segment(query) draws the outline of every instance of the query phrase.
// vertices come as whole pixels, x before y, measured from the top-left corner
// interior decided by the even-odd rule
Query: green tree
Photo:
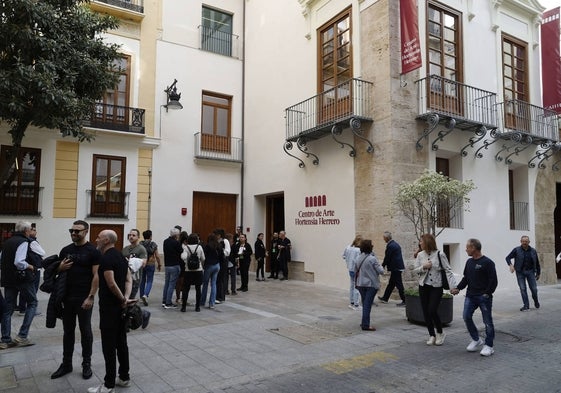
[[[13,146],[6,162],[14,162],[29,126],[59,130],[63,136],[73,136],[81,142],[94,138],[82,129],[82,121],[92,114],[95,101],[101,98],[106,90],[115,86],[118,79],[117,70],[112,67],[114,60],[119,57],[118,46],[104,42],[101,34],[118,27],[116,18],[92,12],[87,4],[90,0],[0,0],[0,35],[2,39],[0,45],[0,119],[8,124]],[[0,184],[7,184],[11,165],[4,165],[0,177]]]
[[[463,182],[449,178],[437,172],[426,169],[420,177],[411,183],[401,183],[398,187],[398,191],[395,197],[394,202],[403,215],[413,223],[417,240],[425,233],[431,233],[436,237],[447,227],[443,226],[438,227],[439,220],[452,221],[461,210],[469,211],[469,193],[476,188],[471,180]]]

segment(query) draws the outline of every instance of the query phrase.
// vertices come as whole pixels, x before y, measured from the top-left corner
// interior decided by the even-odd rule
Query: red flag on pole
[[[401,41],[401,73],[404,74],[421,67],[422,63],[421,50],[419,36],[417,0],[400,0],[400,19]]]
[[[542,65],[543,106],[548,109],[552,110],[561,115],[561,61],[560,46],[561,42],[560,29],[561,18],[560,11],[560,7],[557,8],[547,11],[543,15],[543,21],[541,27],[541,43]]]

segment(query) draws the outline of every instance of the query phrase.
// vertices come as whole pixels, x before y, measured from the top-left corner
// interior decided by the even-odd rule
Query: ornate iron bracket
[[[474,136],[470,138],[467,145],[463,147],[460,151],[462,157],[466,157],[468,154],[466,150],[469,147],[473,148],[475,144],[482,140],[486,135],[487,133],[487,128],[483,125],[477,129]]]
[[[509,158],[514,154],[518,155],[518,153],[526,149],[530,145],[531,145],[533,140],[531,136],[525,136],[521,133],[518,132],[511,134],[510,139],[516,143],[507,147],[506,143],[501,150],[499,150],[495,156],[496,161],[501,161],[504,159],[500,155],[504,150],[508,151],[517,144],[526,146],[522,148],[516,147],[513,153],[509,154],[506,158],[504,163],[508,165],[512,163],[512,160]]]
[[[291,157],[292,157],[299,161],[299,164],[298,164],[300,168],[304,168],[305,167],[305,163],[298,157],[288,152],[293,149],[293,143],[290,141],[286,141],[283,146],[283,149],[285,153]]]
[[[535,168],[536,164],[533,161],[537,159],[541,159],[540,160],[537,166],[540,169],[545,169],[546,165],[543,163],[548,160],[558,152],[561,148],[561,142],[554,143],[554,142],[548,140],[543,142],[540,147],[545,150],[539,151],[532,157],[528,163],[528,168]],[[558,163],[556,162],[554,165]]]
[[[340,147],[343,148],[347,146],[351,149],[348,155],[354,158],[356,156],[356,152],[355,147],[347,143],[341,141],[336,138],[336,135],[341,135],[342,131],[342,127],[338,125],[334,125],[331,129],[332,138],[338,143],[342,146]]]
[[[319,160],[318,156],[312,153],[308,152],[308,149],[306,145],[307,142],[306,142],[305,138],[298,138],[297,142],[296,144],[298,149],[306,155],[306,158],[309,158],[310,156],[314,157],[312,161],[313,165],[319,165]]]
[[[475,158],[482,158],[483,156],[484,155],[480,152],[483,148],[487,150],[489,146],[495,143],[500,139],[497,134],[497,130],[493,129],[490,133],[492,140],[490,143],[488,138],[483,143],[483,145],[476,150],[475,155],[474,153]]]
[[[427,121],[427,126],[423,132],[423,133],[416,143],[416,150],[419,151],[423,148],[423,145],[419,142],[423,139],[427,139],[430,134],[436,127],[438,124],[440,119],[437,113],[431,113],[427,118],[426,123]]]
[[[367,150],[366,148],[367,153],[373,153],[374,151],[374,147],[372,143],[366,138],[362,136],[361,126],[361,122],[360,119],[354,118],[354,117],[350,119],[349,123],[351,130],[356,137],[366,142],[368,145]]]
[[[456,124],[456,120],[453,118],[449,118],[451,119],[448,119],[445,125],[445,130],[443,130],[439,131],[437,138],[433,141],[432,146],[432,150],[437,152],[438,148],[437,142],[440,140],[443,141],[445,136],[446,136],[454,130]]]

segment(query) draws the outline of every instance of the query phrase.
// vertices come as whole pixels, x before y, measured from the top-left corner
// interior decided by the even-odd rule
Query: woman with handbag
[[[372,240],[365,239],[360,242],[360,248],[361,254],[355,259],[355,285],[361,296],[362,302],[362,312],[361,329],[367,331],[376,331],[375,327],[370,325],[370,315],[375,296],[380,287],[380,283],[379,276],[384,274],[384,270],[373,253],[373,249]]]
[[[232,254],[237,262],[233,264],[238,266],[240,270],[241,287],[237,290],[244,292],[248,292],[248,274],[251,260],[251,256],[253,253],[251,246],[247,243],[246,234],[240,234],[237,242],[232,248],[231,256]]]
[[[437,249],[435,237],[431,234],[422,234],[420,241],[422,250],[418,254],[413,269],[413,271],[419,275],[419,294],[425,322],[429,333],[429,337],[426,343],[428,345],[443,345],[446,336],[442,329],[442,323],[438,314],[438,310],[444,289],[455,288],[456,286],[454,275],[446,255]]]

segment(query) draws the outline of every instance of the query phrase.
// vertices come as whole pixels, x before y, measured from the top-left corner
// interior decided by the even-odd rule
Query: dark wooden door
[[[106,229],[115,231],[117,235],[117,242],[115,248],[119,250],[122,250],[124,246],[124,225],[120,224],[90,224],[89,235],[89,240],[92,244],[96,245],[96,239],[98,235],[101,231],[106,230]]]
[[[266,229],[265,238],[266,242],[265,245],[267,250],[270,251],[271,241],[273,237],[273,233],[285,230],[284,200],[284,194],[279,194],[277,195],[272,195],[267,197],[266,208],[267,209],[266,216]],[[271,259],[271,254],[266,259],[266,271],[270,273]]]
[[[237,195],[233,194],[207,193],[203,192],[193,192],[193,208],[192,231],[198,234],[202,240],[206,242],[208,236],[215,228],[223,228],[226,233],[234,233],[236,225],[236,217]]]

